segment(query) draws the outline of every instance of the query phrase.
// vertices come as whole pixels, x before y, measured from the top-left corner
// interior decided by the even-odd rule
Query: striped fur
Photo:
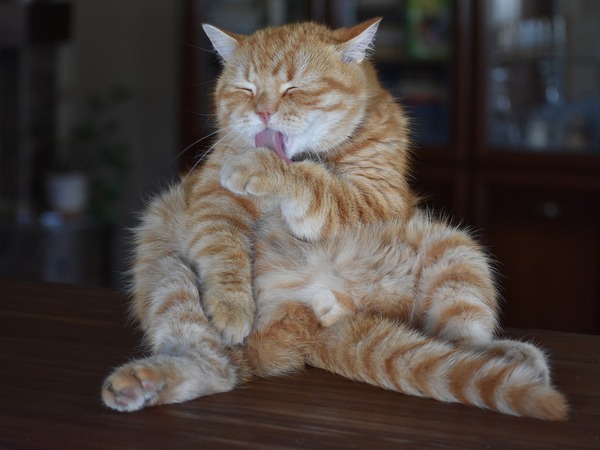
[[[506,413],[554,420],[563,419],[567,410],[564,398],[550,384],[549,368],[543,353],[531,344],[494,338],[498,318],[496,295],[487,257],[465,231],[431,218],[418,209],[409,220],[354,226],[318,243],[302,241],[282,231],[281,218],[269,216],[263,220],[257,241],[254,280],[258,314],[254,332],[248,343],[254,370],[263,376],[283,374],[302,367],[306,363],[352,378],[408,394],[432,397],[443,401],[465,403]]]
[[[214,149],[202,168],[195,170],[150,203],[136,232],[132,311],[145,333],[151,356],[119,366],[107,379],[101,394],[106,405],[119,411],[135,411],[147,406],[179,402],[234,388],[253,376],[272,376],[303,369],[306,363],[391,390],[487,408],[511,414],[558,420],[566,418],[566,401],[551,385],[545,355],[531,344],[496,339],[497,301],[488,260],[475,241],[463,231],[433,219],[415,207],[416,199],[408,187],[408,123],[400,108],[379,84],[371,64],[365,58],[379,21],[373,20],[349,29],[333,30],[311,23],[267,29],[245,37],[208,27],[204,27],[225,64],[214,94],[220,132]],[[254,137],[267,127],[281,133],[287,162],[268,148],[255,148]]]

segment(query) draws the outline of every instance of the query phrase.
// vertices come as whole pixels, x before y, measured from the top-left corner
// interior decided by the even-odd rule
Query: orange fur
[[[498,306],[488,258],[466,232],[435,220],[416,207],[417,200],[408,185],[409,156],[408,122],[400,107],[379,83],[374,69],[366,57],[379,21],[372,20],[348,29],[330,30],[313,22],[269,28],[247,37],[205,26],[205,30],[225,63],[215,90],[215,108],[219,128],[218,139],[205,164],[150,203],[136,232],[132,312],[144,329],[152,355],[117,368],[107,379],[102,393],[105,404],[120,411],[133,411],[148,406],[183,401],[232,389],[252,376],[274,376],[300,370],[308,364],[394,391],[475,405],[507,413],[556,420],[566,418],[567,408],[564,398],[550,385],[546,356],[529,344],[494,339]],[[272,137],[274,149],[254,146],[265,133]]]

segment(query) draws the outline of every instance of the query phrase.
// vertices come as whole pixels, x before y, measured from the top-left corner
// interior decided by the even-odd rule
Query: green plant
[[[55,161],[54,171],[78,171],[87,174],[90,184],[90,212],[100,221],[112,223],[118,219],[118,201],[122,195],[129,168],[129,147],[123,134],[122,124],[119,116],[120,108],[132,99],[132,91],[122,87],[113,87],[105,94],[94,93],[88,96],[81,118],[75,122],[61,145]]]

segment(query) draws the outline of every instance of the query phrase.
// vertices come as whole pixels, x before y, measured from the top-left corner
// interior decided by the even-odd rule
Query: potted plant
[[[81,215],[88,211],[98,220],[109,223],[115,222],[118,216],[118,202],[122,194],[128,170],[128,146],[122,134],[122,127],[117,114],[120,107],[131,99],[131,92],[128,88],[114,87],[106,95],[92,94],[87,99],[84,112],[79,120],[75,122],[59,147],[52,169],[45,179],[49,207],[67,215]]]

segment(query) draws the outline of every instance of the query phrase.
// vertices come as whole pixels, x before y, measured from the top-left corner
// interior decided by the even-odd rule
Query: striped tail
[[[549,384],[536,368],[525,361],[516,361],[508,358],[460,347],[427,337],[408,327],[385,319],[358,314],[354,319],[342,322],[323,330],[313,351],[307,356],[309,364],[347,377],[406,394],[433,398],[445,402],[459,402],[518,416],[533,417],[548,420],[567,420],[568,407],[565,398]]]

